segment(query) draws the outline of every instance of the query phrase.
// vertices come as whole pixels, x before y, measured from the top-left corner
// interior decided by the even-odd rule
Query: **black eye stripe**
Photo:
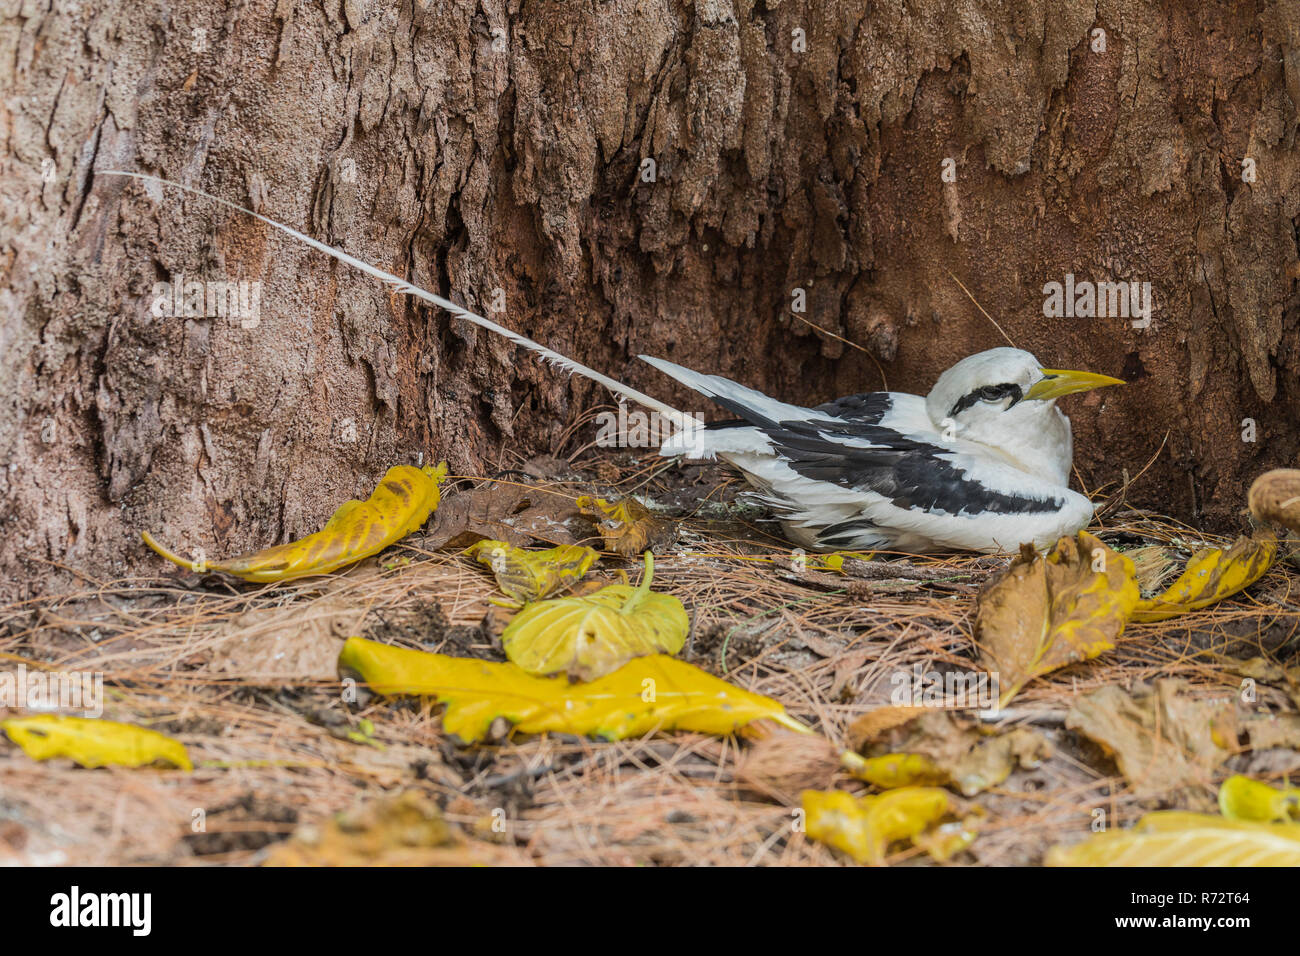
[[[982,401],[995,401],[1010,396],[1012,401],[1008,408],[1013,407],[1023,398],[1023,392],[1020,386],[1014,383],[1004,383],[999,385],[986,386],[976,389],[964,396],[955,403],[948,416],[952,417]]]

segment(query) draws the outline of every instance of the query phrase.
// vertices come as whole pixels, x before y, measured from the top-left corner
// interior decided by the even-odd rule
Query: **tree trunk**
[[[1236,524],[1248,480],[1265,467],[1297,462],[1297,107],[1300,91],[1300,3],[1070,3],[934,0],[873,4],[837,0],[613,0],[602,2],[287,0],[10,3],[0,33],[5,68],[1,354],[6,397],[0,409],[0,566],[11,597],[59,587],[68,568],[97,579],[156,568],[137,531],[216,556],[304,534],[394,463],[448,458],[455,474],[477,474],[553,446],[579,414],[609,397],[469,325],[413,303],[238,213],[94,171],[121,168],[167,176],[241,203],[446,296],[687,410],[710,410],[634,358],[652,352],[806,405],[883,386],[921,392],[954,360],[1009,339],[1047,364],[1117,374],[1132,384],[1065,402],[1075,424],[1077,470],[1087,490],[1117,486],[1165,448],[1127,497],[1208,527]],[[1145,329],[1122,317],[1045,317],[1045,284],[1149,281],[1154,307]],[[179,280],[262,283],[257,318],[154,315],[155,285]]]

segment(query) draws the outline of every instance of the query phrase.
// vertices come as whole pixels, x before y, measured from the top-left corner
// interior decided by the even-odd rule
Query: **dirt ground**
[[[335,660],[349,635],[447,654],[504,660],[496,636],[505,620],[492,577],[455,547],[440,546],[438,514],[425,531],[344,573],[267,586],[181,572],[109,581],[85,579],[80,591],[0,609],[0,659],[38,667],[105,673],[106,717],[150,727],[181,739],[195,764],[193,773],[159,767],[83,769],[62,758],[38,763],[0,736],[0,861],[33,864],[252,864],[262,862],[359,862],[367,852],[334,837],[369,833],[385,805],[431,849],[411,862],[485,862],[554,865],[843,865],[847,858],[807,838],[796,824],[799,770],[784,783],[757,779],[746,763],[755,746],[754,732],[731,738],[670,732],[612,743],[562,736],[510,737],[474,747],[460,747],[441,730],[439,707],[415,698],[342,697]],[[718,468],[579,456],[576,462],[551,462],[540,480],[521,462],[502,462],[500,482],[527,491],[517,509],[563,513],[577,493],[637,494],[677,524],[677,542],[657,555],[655,588],[681,597],[693,621],[682,658],[741,686],[774,698],[840,748],[853,718],[889,702],[892,673],[972,666],[974,595],[1008,558],[897,559],[930,580],[874,578],[794,570],[774,527],[734,503],[735,479]],[[1114,827],[1160,807],[1212,810],[1217,782],[1234,771],[1276,780],[1300,770],[1300,753],[1286,749],[1243,752],[1175,796],[1139,797],[1099,749],[1063,725],[1072,701],[1097,687],[1177,676],[1206,694],[1231,695],[1241,684],[1218,657],[1294,656],[1300,624],[1299,574],[1284,560],[1245,594],[1172,622],[1130,625],[1113,651],[1032,682],[999,717],[999,727],[1032,727],[1051,744],[1052,757],[972,799],[986,812],[977,839],[952,864],[1037,864],[1050,845],[1086,838],[1100,808]],[[1184,550],[1225,542],[1115,504],[1096,532],[1112,547],[1159,542]],[[453,516],[456,498],[486,486],[480,478],[450,483],[440,511]],[[609,579],[636,566],[605,555],[595,576]],[[824,779],[854,792],[870,789],[846,773],[827,770]],[[1296,709],[1281,695],[1261,686],[1262,699],[1280,714]],[[929,857],[907,849],[889,862],[924,865]]]

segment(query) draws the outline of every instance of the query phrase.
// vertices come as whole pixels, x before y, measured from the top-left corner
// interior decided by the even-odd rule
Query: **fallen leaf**
[[[1207,606],[1242,590],[1259,579],[1272,565],[1278,552],[1278,541],[1268,532],[1252,537],[1241,536],[1230,549],[1208,548],[1197,552],[1189,561],[1184,571],[1166,591],[1156,597],[1140,600],[1133,611],[1132,620],[1142,623],[1162,621]]]
[[[531,866],[531,862],[520,850],[468,838],[445,820],[434,802],[416,791],[407,791],[397,796],[373,800],[356,810],[343,813],[323,822],[300,825],[289,839],[273,847],[263,865],[270,867],[443,866]]]
[[[883,864],[891,845],[904,840],[923,847],[937,860],[945,860],[969,845],[975,838],[975,809],[968,810],[963,802],[942,789],[930,787],[905,787],[877,795],[857,797],[843,791],[804,790],[801,799],[807,836],[846,853],[859,863],[877,865]],[[935,828],[947,819],[951,826]]]
[[[438,509],[421,544],[428,549],[467,547],[481,540],[494,540],[520,547],[539,541],[554,545],[575,544],[577,539],[568,526],[567,521],[578,514],[576,506],[564,493],[521,483],[489,481],[470,491],[450,495],[444,505]]]
[[[588,595],[553,599],[529,604],[512,619],[502,635],[502,645],[507,657],[527,673],[542,676],[565,673],[577,679],[592,680],[614,671],[633,658],[659,653],[675,654],[683,647],[691,623],[681,601],[674,596],[649,591],[653,576],[653,558],[646,551],[646,569],[639,587],[620,584],[610,585]]]
[[[1224,781],[1219,790],[1219,804],[1222,815],[1227,819],[1259,822],[1300,822],[1300,789],[1290,788],[1279,789],[1242,775],[1234,775]]]
[[[147,531],[142,534],[145,543],[160,555],[184,568],[200,573],[210,570],[224,572],[252,582],[277,582],[326,573],[376,554],[422,526],[439,504],[439,486],[448,469],[444,463],[434,467],[397,466],[390,468],[367,501],[350,500],[340,507],[321,530],[302,539],[217,563],[187,560],[160,545]]]
[[[857,760],[847,754],[844,765],[853,775],[882,788],[941,785],[953,786],[967,797],[1002,784],[1017,766],[1032,770],[1052,755],[1052,748],[1043,736],[1030,728],[1018,727],[1002,732],[988,731],[977,721],[967,721],[948,711],[916,708],[899,708],[919,711],[906,722],[882,729],[858,746],[866,756]]]
[[[612,503],[597,497],[583,496],[578,498],[576,504],[582,514],[592,519],[605,544],[606,549],[624,557],[634,557],[646,551],[660,550],[675,541],[677,528],[673,523],[653,516],[646,507],[634,498],[627,497]]]
[[[354,637],[345,644],[339,659],[339,672],[353,671],[377,693],[432,696],[445,705],[443,729],[466,743],[482,740],[497,717],[506,718],[519,732],[533,734],[552,732],[594,736],[611,740],[674,729],[729,735],[752,721],[767,718],[801,732],[809,730],[788,716],[778,702],[740,689],[677,659],[661,655],[635,659],[614,673],[587,684],[570,684],[565,677],[536,678],[513,664],[459,658],[393,647]]]
[[[115,721],[50,714],[0,720],[0,728],[34,760],[43,760],[55,757],[67,757],[84,767],[93,768],[112,764],[138,768],[161,759],[185,771],[192,771],[193,767],[183,744],[158,732]]]
[[[1131,694],[1116,685],[1106,686],[1078,699],[1067,715],[1066,727],[1090,738],[1112,757],[1138,797],[1152,797],[1193,785],[1204,785],[1218,766],[1235,752],[1235,702],[1231,699],[1209,699],[1193,695],[1187,684],[1167,678]]]
[[[1213,815],[1171,811],[1146,814],[1133,829],[1099,833],[1080,843],[1054,846],[1047,853],[1044,862],[1049,866],[1098,867],[1189,867],[1262,866],[1291,867],[1300,866],[1300,824],[1274,824],[1233,821]]]
[[[999,706],[1004,706],[1028,681],[1066,665],[1095,657],[1113,647],[1140,596],[1131,561],[1083,530],[1075,538],[1063,537],[1044,559],[1026,544],[1005,575],[979,594],[975,632],[987,668],[997,674],[1002,692]]]
[[[465,549],[467,554],[492,571],[502,592],[519,604],[536,601],[571,587],[586,574],[600,555],[593,548],[576,545],[563,545],[544,550],[525,550],[501,541],[483,540]]]
[[[870,742],[889,729],[908,723],[924,713],[925,708],[910,706],[881,706],[860,716],[851,722],[847,731],[847,738],[851,747],[855,750],[861,750]]]

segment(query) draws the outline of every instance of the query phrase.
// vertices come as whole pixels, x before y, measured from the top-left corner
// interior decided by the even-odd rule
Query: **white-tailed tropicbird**
[[[1042,368],[1032,354],[1015,348],[996,348],[967,357],[944,372],[926,397],[889,391],[854,395],[810,408],[784,403],[719,376],[703,374],[651,356],[642,359],[729,410],[737,419],[680,431],[661,446],[661,454],[723,459],[741,471],[754,489],[751,498],[773,510],[792,541],[815,550],[888,549],[915,552],[942,550],[1010,551],[1029,541],[1041,549],[1087,525],[1094,511],[1090,499],[1068,488],[1072,454],[1071,424],[1055,403],[1063,395],[1123,382],[1100,374]]]
[[[666,456],[691,451],[732,463],[755,485],[755,495],[776,511],[790,537],[802,546],[825,550],[863,549],[1007,551],[1029,541],[1041,549],[1086,525],[1094,511],[1090,501],[1067,485],[1072,456],[1070,424],[1054,403],[1061,396],[1122,381],[1093,373],[1043,369],[1029,352],[1003,347],[968,357],[945,371],[927,397],[887,392],[849,396],[810,409],[783,403],[736,383],[644,355],[644,360],[729,409],[739,420],[700,427],[696,418],[566,357],[514,331],[261,214],[198,189],[146,174],[96,169],[96,175],[121,177],[182,190],[248,215],[384,283],[500,335],[568,371],[600,383],[619,396],[658,412],[681,430],[660,449]]]

